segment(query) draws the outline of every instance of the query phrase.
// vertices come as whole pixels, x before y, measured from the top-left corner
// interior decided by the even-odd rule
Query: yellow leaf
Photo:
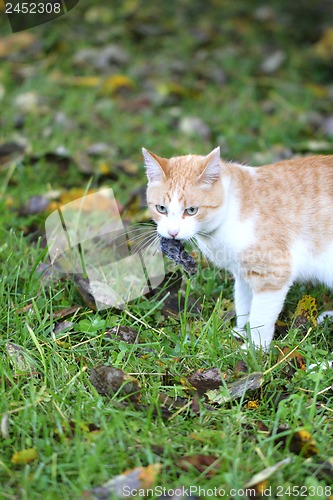
[[[28,448],[30,449],[25,449],[14,453],[11,458],[12,463],[21,465],[29,463],[37,459],[38,455],[37,451],[33,448]]]
[[[146,467],[142,467],[141,474],[140,472],[139,479],[142,487],[145,489],[152,487],[155,481],[157,476],[162,468],[161,464],[157,463],[156,464],[152,464]]]
[[[307,89],[311,91],[314,96],[318,98],[324,98],[328,96],[329,95],[329,91],[327,87],[323,85],[316,83],[311,82],[305,85]]]
[[[319,41],[315,44],[314,49],[315,54],[321,58],[325,59],[333,59],[333,28],[330,28],[325,31]]]
[[[258,401],[256,400],[252,401],[249,401],[247,404],[247,408],[251,410],[253,410],[259,408],[259,406],[260,406]]]
[[[94,76],[82,76],[80,77],[76,77],[73,79],[71,81],[73,85],[85,87],[97,87],[101,84],[101,80],[100,77]]]
[[[122,90],[130,90],[135,88],[135,82],[129,77],[125,75],[120,74],[116,74],[105,79],[102,83],[99,90],[101,95],[112,95]]]
[[[111,169],[110,165],[107,163],[103,161],[98,164],[98,171],[103,175],[108,175],[110,173]]]
[[[186,97],[189,93],[187,89],[183,86],[182,85],[175,82],[162,82],[157,85],[157,89],[160,95],[164,97],[167,97],[171,95],[174,95],[182,97]]]
[[[307,430],[302,430],[294,433],[294,434],[289,445],[289,450],[294,453],[299,454],[306,458],[318,454],[319,452],[313,439],[311,434]]]
[[[295,313],[294,318],[304,318],[315,326],[317,325],[317,321],[318,313],[317,309],[316,300],[314,297],[308,295],[304,295],[298,303]]]
[[[255,485],[254,490],[255,488],[256,493],[258,496],[262,496],[265,494],[265,490],[267,490],[269,485],[268,480],[263,480]]]

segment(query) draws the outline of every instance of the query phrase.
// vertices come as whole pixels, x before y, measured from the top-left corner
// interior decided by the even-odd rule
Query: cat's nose
[[[172,238],[176,238],[176,236],[177,236],[179,232],[178,230],[171,229],[167,231],[169,232],[168,233]]]

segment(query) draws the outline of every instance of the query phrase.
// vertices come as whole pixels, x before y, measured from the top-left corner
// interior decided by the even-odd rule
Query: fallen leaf
[[[283,369],[284,374],[289,378],[292,378],[299,369],[305,371],[306,369],[306,361],[302,355],[298,352],[291,349],[287,347],[283,347],[281,352],[279,354],[278,358],[278,362],[286,356],[288,352],[292,351],[285,361],[287,367]]]
[[[258,400],[252,400],[254,401],[249,401],[247,404],[247,408],[250,410],[254,410],[259,408],[260,404],[259,404]]]
[[[255,422],[255,423],[258,428],[260,432],[265,432],[266,434],[269,430],[269,429],[266,424],[263,423],[265,422],[263,422],[259,420]]]
[[[198,390],[199,395],[203,395],[207,390],[217,389],[219,387],[223,384],[222,378],[227,381],[229,375],[222,373],[219,369],[215,368],[210,368],[210,369],[202,371],[199,370],[190,376],[188,380],[192,386]]]
[[[26,147],[22,144],[14,142],[7,142],[9,143],[4,143],[0,144],[0,165],[4,165],[15,160],[19,158],[23,158],[24,154],[26,150]]]
[[[97,310],[97,306],[95,301],[95,297],[92,293],[91,286],[91,284],[89,280],[84,278],[81,276],[74,275],[73,278],[76,286],[83,300],[84,304],[92,310],[95,311]]]
[[[309,322],[314,326],[318,325],[317,324],[317,320],[318,314],[316,300],[315,298],[309,295],[305,295],[299,300],[294,316],[295,320],[294,321],[294,327],[298,327]]]
[[[14,343],[8,342],[5,346],[7,354],[13,366],[17,372],[33,374],[37,373],[35,368],[34,363],[33,357],[28,350]]]
[[[271,466],[264,469],[260,472],[256,474],[245,484],[244,488],[251,488],[265,481],[273,474],[278,470],[292,461],[292,457],[288,457],[284,459]]]
[[[54,320],[62,319],[70,315],[72,315],[78,312],[81,308],[81,306],[69,306],[52,312],[52,316]]]
[[[323,59],[325,60],[329,60],[333,59],[333,27],[332,29],[331,27],[326,30],[323,33],[320,39],[314,46],[314,52],[318,57]]]
[[[131,90],[135,88],[135,84],[134,80],[125,75],[120,74],[116,74],[109,77],[104,80],[101,84],[98,92],[102,95],[112,95],[116,94],[120,92],[127,91]]]
[[[176,465],[186,472],[194,468],[201,473],[207,476],[213,476],[219,468],[219,464],[217,462],[218,458],[215,456],[205,455],[197,454],[199,455],[184,456],[176,460]]]
[[[290,442],[289,446],[289,450],[297,455],[301,455],[307,458],[308,457],[318,454],[319,452],[313,439],[311,434],[307,430],[302,430],[294,433]]]
[[[258,389],[262,385],[264,381],[264,377],[262,372],[254,372],[226,385],[227,389],[225,393],[223,394],[224,387],[219,390],[211,390],[206,392],[209,402],[219,404],[223,404],[234,399],[237,399],[243,396],[247,391],[252,390]]]
[[[248,372],[248,368],[244,360],[238,360],[235,366],[234,370],[234,374],[236,378],[240,377],[247,373]]]
[[[138,467],[134,469],[125,471],[124,473],[117,476],[108,481],[101,486],[93,488],[92,490],[84,492],[83,497],[92,496],[98,500],[104,500],[115,497],[122,498],[128,498],[127,491],[138,490],[145,490],[151,488],[154,484],[162,466],[159,464],[152,464],[146,467]]]
[[[112,328],[106,332],[104,338],[117,339],[124,341],[130,344],[133,344],[138,342],[138,331],[132,327],[131,327],[124,325],[119,325],[117,326]]]
[[[101,431],[100,427],[99,427],[93,423],[78,422],[71,420],[67,422],[63,422],[63,423],[60,429],[58,428],[55,429],[55,436],[59,438],[60,436],[64,436],[68,439],[72,439],[79,431],[86,437],[92,437],[92,436],[100,433]]]
[[[93,386],[95,387],[99,394],[110,396],[117,394],[122,397],[127,396],[133,402],[138,402],[140,399],[141,386],[138,380],[119,369],[111,366],[103,365],[92,369],[89,379]]]
[[[74,325],[73,321],[62,321],[55,326],[53,331],[55,335],[56,335],[66,330],[72,329]]]
[[[167,407],[168,409],[169,410],[182,408],[189,404],[189,400],[186,398],[179,397],[173,398],[162,392],[161,391],[158,395],[158,400],[162,405]]]
[[[83,87],[93,88],[97,87],[101,84],[102,80],[100,77],[96,76],[75,76],[77,77],[72,77],[65,80],[66,82],[76,86]]]
[[[14,453],[11,458],[11,462],[18,465],[23,465],[31,462],[37,459],[38,458],[38,454],[36,450],[37,449],[31,448],[22,450],[19,451]]]

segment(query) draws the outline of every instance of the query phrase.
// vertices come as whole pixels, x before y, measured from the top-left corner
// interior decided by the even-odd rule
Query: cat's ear
[[[217,147],[210,153],[205,157],[204,162],[204,169],[199,178],[199,182],[202,182],[203,184],[210,185],[216,182],[220,178],[221,172],[220,149],[220,147]]]
[[[146,170],[147,175],[149,182],[157,182],[164,181],[166,177],[165,173],[165,169],[167,161],[166,159],[158,157],[158,156],[150,152],[144,148],[142,148],[142,152],[144,159]]]

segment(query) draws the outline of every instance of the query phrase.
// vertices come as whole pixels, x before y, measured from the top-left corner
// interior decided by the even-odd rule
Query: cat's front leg
[[[251,308],[252,298],[253,296],[249,285],[241,278],[235,276],[234,295],[234,302],[236,314],[236,319],[237,331],[241,332],[244,328],[249,319]]]
[[[250,325],[251,336],[252,342],[256,348],[261,348],[264,350],[268,350],[273,338],[275,323],[282,308],[290,285],[289,284],[276,291],[263,291],[259,293],[254,293],[252,301],[249,321]]]

